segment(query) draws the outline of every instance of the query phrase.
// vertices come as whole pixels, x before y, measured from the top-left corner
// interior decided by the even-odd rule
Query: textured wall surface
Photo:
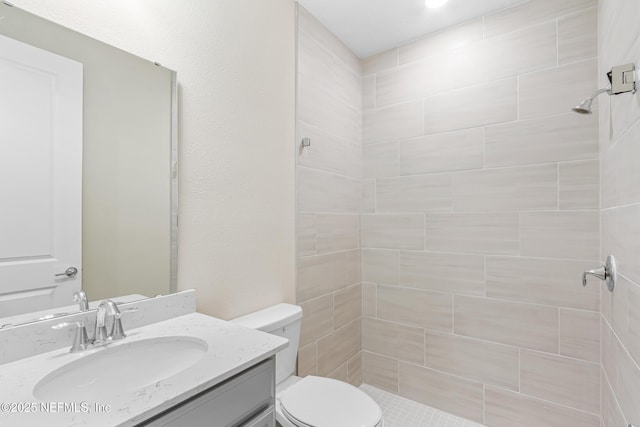
[[[637,163],[640,158],[640,93],[611,97],[601,96],[600,125],[601,180],[601,260],[611,253],[616,256],[619,270],[618,283],[613,295],[602,286],[602,416],[605,427],[614,427],[640,424],[640,265],[638,261],[640,250],[640,170]],[[599,6],[599,77],[602,88],[608,83],[605,76],[612,66],[640,61],[640,29],[637,25],[637,19],[640,15],[640,2],[622,2],[614,0],[601,0]]]
[[[600,426],[600,284],[596,279],[583,288],[580,282],[582,270],[599,265],[599,207],[598,116],[580,116],[570,112],[571,107],[597,89],[597,2],[593,0],[532,0],[399,47],[364,60],[363,97],[363,211],[361,222],[363,301],[362,338],[362,373],[364,382],[489,426]]]
[[[198,311],[223,318],[232,318],[282,301],[295,302],[295,154],[291,144],[294,138],[295,122],[295,7],[293,0],[175,1],[142,0],[134,2],[124,0],[70,1],[19,0],[12,3],[31,12],[173,69],[178,72],[180,115],[179,262],[178,289],[196,288]]]
[[[298,268],[297,299],[304,312],[298,363],[298,374],[304,376],[309,374],[333,377],[359,385],[361,381],[361,305],[360,264],[360,226],[362,153],[361,142],[361,61],[303,8],[298,6],[298,58],[297,145],[302,138],[311,138],[311,146],[297,150]]]

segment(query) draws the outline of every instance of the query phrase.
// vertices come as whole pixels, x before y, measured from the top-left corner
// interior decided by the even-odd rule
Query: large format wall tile
[[[558,59],[560,64],[574,62],[586,59],[597,57],[598,53],[597,33],[598,23],[597,8],[596,7],[558,19]]]
[[[522,212],[520,217],[521,225],[521,252],[523,256],[594,260],[599,258],[599,215],[597,211],[583,212]]]
[[[367,214],[362,216],[361,220],[362,228],[362,239],[361,243],[363,248],[413,249],[424,249],[424,215],[418,214],[383,214],[377,215]]]
[[[298,263],[298,302],[302,302],[337,290],[346,287],[347,283],[347,254],[343,252],[299,258]]]
[[[640,283],[640,264],[638,261],[638,255],[640,252],[640,239],[634,238],[634,236],[638,236],[640,232],[640,203],[601,210],[601,220],[602,228],[601,232],[602,246],[601,254],[605,257],[610,254],[614,254],[616,258],[619,271],[626,277],[636,283]]]
[[[435,212],[450,211],[452,207],[452,176],[445,174],[437,174],[435,175],[428,175],[410,176],[377,180],[376,188],[376,211],[393,213],[404,212]]]
[[[447,57],[449,62],[440,66],[444,70],[448,69],[446,82],[457,88],[491,82],[525,73],[548,68],[557,64],[557,49],[556,26],[555,22],[545,22],[532,27],[527,27],[503,36],[490,38],[455,49],[449,50]]]
[[[446,67],[446,58],[435,56],[421,61],[412,63],[377,73],[376,75],[375,102],[377,107],[405,102],[418,99],[451,89],[451,83],[448,77],[449,73]]]
[[[595,414],[599,414],[600,408],[600,368],[598,364],[547,354],[522,350],[520,355],[521,377],[521,392],[535,397],[560,403],[573,408],[583,410]]]
[[[307,37],[316,41],[323,49],[327,50],[342,64],[350,68],[357,73],[362,73],[361,67],[354,54],[334,35],[328,30],[312,15],[302,7],[298,7],[298,31],[299,37]]]
[[[423,174],[441,172],[482,168],[484,155],[483,146],[483,129],[477,128],[463,131],[431,135],[400,141],[399,150],[399,175]]]
[[[314,214],[298,214],[297,219],[297,248],[298,256],[307,256],[316,254],[316,218]]]
[[[366,58],[363,62],[363,75],[367,76],[380,71],[390,68],[396,67],[398,64],[398,50],[394,48],[373,56]]]
[[[300,343],[301,348],[306,346],[329,334],[334,331],[334,299],[332,295],[325,295],[299,304],[303,311],[303,317],[301,326]]]
[[[369,180],[364,180],[363,183],[362,206],[362,213],[375,213],[375,190],[376,184],[374,179]]]
[[[503,80],[448,92],[426,98],[424,102],[424,134],[430,134],[463,129],[504,122],[512,121],[517,119],[517,79],[509,78]]]
[[[450,28],[444,30],[409,43],[404,44],[399,47],[399,63],[403,64],[420,60],[438,54],[444,54],[450,51],[483,39],[483,25],[481,19],[476,19],[460,25]]]
[[[364,205],[362,182],[363,159],[362,146],[362,120],[363,88],[368,83],[375,84],[375,75],[363,82],[361,61],[338,39],[300,5],[298,9],[297,78],[297,118],[296,143],[297,165],[297,211],[298,249],[296,303],[303,307],[303,315],[298,362],[299,375],[323,375],[341,379],[359,386],[361,379],[360,365],[362,300],[361,275],[360,232],[359,216]],[[298,143],[303,138],[311,138],[311,145],[303,148]],[[370,209],[375,210],[375,199]]]
[[[329,294],[333,299],[333,332],[324,324],[326,335],[304,347],[306,370],[358,383],[359,378],[376,386],[492,426],[533,426],[600,425],[591,387],[580,396],[577,366],[594,367],[599,360],[600,329],[614,327],[601,346],[618,350],[617,337],[640,336],[640,318],[632,320],[627,299],[640,297],[623,279],[616,295],[602,295],[604,322],[599,319],[601,285],[590,279],[587,288],[580,286],[581,271],[599,265],[598,139],[610,128],[617,139],[634,121],[636,106],[624,111],[622,97],[613,98],[613,123],[599,134],[598,116],[577,116],[568,110],[596,88],[596,52],[592,47],[596,0],[529,0],[513,7],[425,37],[364,60],[365,78],[360,79],[351,67],[345,67],[340,43],[332,43],[303,69],[302,89],[312,100],[334,109],[306,123],[327,133],[313,136],[323,145],[306,153],[307,169],[318,169],[343,178],[344,188],[316,186],[318,195],[301,195],[302,205],[314,207],[301,222],[303,252],[313,258],[326,251],[347,251],[345,285],[336,288],[317,282],[323,293],[302,292],[310,305]],[[362,352],[330,358],[327,339],[362,316]],[[621,248],[621,265],[629,266],[634,247],[623,236],[624,227],[612,223],[622,217],[633,234],[632,216],[612,212],[603,222],[612,232],[606,247]],[[523,353],[571,362],[569,368],[551,380],[535,370],[539,363],[527,364],[527,392],[522,389],[521,357]],[[346,177],[360,178],[364,177],[359,203],[362,252],[353,245],[355,237],[348,215],[359,214],[341,198],[349,184]],[[634,192],[626,189],[625,172],[616,172],[613,154],[603,166],[603,179],[620,189],[607,193],[611,206]],[[632,397],[634,388],[628,381],[618,391],[619,352],[606,358],[616,391]],[[615,157],[632,163],[631,143]],[[307,39],[305,56],[327,35]],[[319,191],[337,192],[335,205]],[[604,54],[608,58],[625,50],[618,45]],[[362,138],[351,138],[353,124],[362,131]],[[640,355],[640,346],[629,345],[629,355]],[[358,103],[353,94],[359,83],[363,99]],[[361,277],[353,266],[361,253]],[[362,143],[362,162],[352,153]],[[620,401],[627,408],[633,400],[624,396]],[[319,106],[305,104],[306,115]],[[624,9],[631,16],[636,9],[625,4]],[[327,53],[340,69],[332,70]],[[355,307],[359,294],[363,305]],[[627,268],[633,279],[635,267]]]
[[[597,73],[597,61],[593,59],[587,61],[571,64],[548,70],[527,74],[520,77],[519,84],[519,113],[521,119],[571,112],[572,108],[594,92],[598,88],[594,77]],[[593,105],[597,106],[597,100]]]
[[[367,317],[375,317],[377,308],[377,285],[368,283],[362,283],[362,316]]]
[[[519,387],[519,348],[469,338],[457,335],[427,331],[425,338],[425,366],[441,371],[483,383],[511,390],[518,391]]]
[[[362,105],[363,109],[368,109],[375,108],[375,75],[370,75],[363,78],[362,85]]]
[[[316,346],[315,342],[305,347],[301,347],[298,353],[297,366],[297,375],[304,377],[308,375],[316,375]]]
[[[392,177],[398,175],[398,142],[390,142],[365,145],[362,150],[363,160],[363,178],[367,179],[372,178]]]
[[[418,327],[406,325],[376,319],[366,318],[362,318],[362,349],[374,353],[384,356],[413,363],[423,364],[424,360],[424,330]]]
[[[517,213],[435,213],[426,215],[426,232],[427,236],[426,249],[431,251],[515,255],[519,254],[519,221]]]
[[[640,407],[638,404],[638,396],[640,396],[640,370],[637,365],[629,356],[626,351],[618,351],[618,358],[617,396],[622,411],[629,420],[635,420],[640,419]]]
[[[363,143],[367,144],[417,136],[423,134],[423,114],[421,101],[415,101],[381,108],[371,109],[364,112],[363,121]]]
[[[485,391],[485,424],[489,427],[542,427],[565,427],[574,425],[584,427],[600,427],[600,416],[569,408],[565,406],[551,403],[547,400],[541,400],[520,394],[498,389],[488,386]]]
[[[362,383],[362,351],[349,359],[347,363],[347,382],[356,387],[359,387]]]
[[[632,358],[640,365],[640,313],[637,307],[640,307],[640,286],[627,281],[627,319],[628,323],[627,344],[628,350]]]
[[[429,329],[445,331],[451,331],[453,326],[452,302],[453,298],[450,294],[395,287],[377,286],[377,317],[380,319],[419,326]]]
[[[321,339],[317,342],[317,353],[318,375],[327,375],[341,365],[347,360],[359,352],[361,347],[361,337],[360,333],[361,327],[360,318],[338,329],[328,336]]]
[[[335,328],[339,328],[355,320],[358,320],[362,315],[362,286],[359,284],[348,287],[347,289],[334,293],[333,297],[334,301],[334,324]]]
[[[303,138],[310,138],[312,142],[311,146],[305,148],[299,152],[298,159],[298,165],[349,176],[356,178],[360,178],[360,169],[352,166],[361,161],[361,150],[357,140],[351,140],[330,134],[315,126],[311,125],[299,120],[298,123],[298,130],[299,140]]]
[[[640,138],[640,122],[638,122],[619,140],[602,155],[602,207],[606,208],[640,202],[640,169],[636,160],[640,157],[640,144],[637,143]]]
[[[399,282],[399,250],[362,249],[362,259],[363,281],[371,283],[376,283],[388,285],[397,285]]]
[[[483,295],[485,291],[485,257],[480,255],[403,251],[400,254],[400,282],[402,286],[427,290],[472,295]]]
[[[359,216],[355,214],[316,214],[317,241],[317,252],[322,253],[335,252],[359,248]]]
[[[610,386],[605,376],[603,376],[603,381],[601,389],[602,403],[601,412],[602,422],[605,427],[610,427],[623,426],[627,425],[618,403]]]
[[[559,334],[558,329],[558,308],[521,303],[462,296],[454,296],[454,330],[456,334],[527,348],[556,353],[558,349]]]
[[[398,360],[389,358],[365,351],[362,354],[363,358],[363,382],[370,385],[374,386],[393,393],[398,393]]]
[[[502,257],[491,257],[486,258],[486,293],[488,297],[561,307],[571,307],[586,310],[599,310],[600,300],[598,283],[590,280],[587,288],[580,286],[580,278],[583,271],[590,269],[595,261],[583,261],[557,260],[544,258]]]
[[[492,126],[488,126],[485,131],[485,163],[487,167],[509,166],[553,162],[571,160],[598,159],[598,123],[597,116],[580,116],[574,113],[568,113],[554,116],[543,117]]]
[[[489,169],[466,172],[456,173],[453,180],[453,203],[454,211],[507,211],[530,210],[545,210],[556,209],[558,205],[558,174],[556,164],[544,165],[526,166],[511,168]]]
[[[360,235],[360,223],[358,215],[348,214],[316,214],[317,244],[317,249],[318,253],[322,253],[344,251],[351,249],[357,249],[359,245]]]
[[[399,395],[414,400],[447,412],[478,422],[483,422],[483,384],[448,375],[429,369],[401,362],[399,368]]]
[[[497,38],[485,39],[484,44],[481,51],[483,55],[482,62],[487,81],[495,80],[505,77],[509,77],[557,65],[557,47],[556,22],[546,22],[529,28],[525,28]],[[475,48],[474,45],[468,48]]]
[[[349,105],[338,98],[319,84],[307,77],[301,76],[298,79],[298,118],[302,121],[322,129],[326,132],[332,135],[341,137],[351,141],[357,141],[359,129],[359,112],[357,108]]]
[[[599,164],[598,160],[589,160],[585,161],[569,162],[559,164],[559,206],[561,210],[596,209],[600,208],[599,197],[600,176],[599,173]]]
[[[298,167],[298,212],[338,212],[359,213],[361,205],[361,194],[362,186],[361,181],[355,179],[302,167]]]
[[[560,354],[563,355],[597,363],[600,363],[600,320],[601,314],[597,311],[588,311],[560,308],[559,316],[560,326]]]
[[[597,5],[597,0],[536,0],[532,1],[527,1],[517,5],[484,17],[484,33],[485,37],[491,37],[520,29],[524,27],[578,11],[582,9]]]

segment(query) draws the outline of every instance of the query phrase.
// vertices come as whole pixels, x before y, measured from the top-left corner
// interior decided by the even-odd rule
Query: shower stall
[[[609,0],[528,0],[361,60],[302,6],[298,6],[297,71],[297,299],[304,312],[297,374],[329,376],[381,393],[389,393],[468,420],[469,425],[565,427],[569,425],[618,427],[640,422],[640,237],[640,170],[635,159],[640,157],[640,93],[596,97],[599,92],[612,94],[606,72],[618,65],[640,60],[640,30],[632,21],[640,15],[640,3]],[[582,273],[600,266],[611,253],[618,259],[618,279],[614,292],[593,276],[582,287]],[[432,424],[390,418],[387,424],[407,427]],[[581,115],[571,111],[577,102],[594,93],[576,108]]]

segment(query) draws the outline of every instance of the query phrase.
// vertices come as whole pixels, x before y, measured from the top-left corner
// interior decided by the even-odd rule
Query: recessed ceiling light
[[[448,0],[425,0],[425,4],[427,8],[438,8],[442,6],[447,3]]]

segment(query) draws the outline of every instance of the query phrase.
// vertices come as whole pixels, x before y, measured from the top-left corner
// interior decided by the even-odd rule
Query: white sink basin
[[[42,401],[65,401],[69,402],[92,401],[99,403],[107,403],[112,396],[126,392],[130,393],[172,376],[188,368],[197,362],[206,354],[208,347],[206,342],[197,338],[174,336],[148,339],[126,343],[110,348],[106,347],[94,353],[62,366],[41,379],[34,388],[33,393],[36,398]]]

